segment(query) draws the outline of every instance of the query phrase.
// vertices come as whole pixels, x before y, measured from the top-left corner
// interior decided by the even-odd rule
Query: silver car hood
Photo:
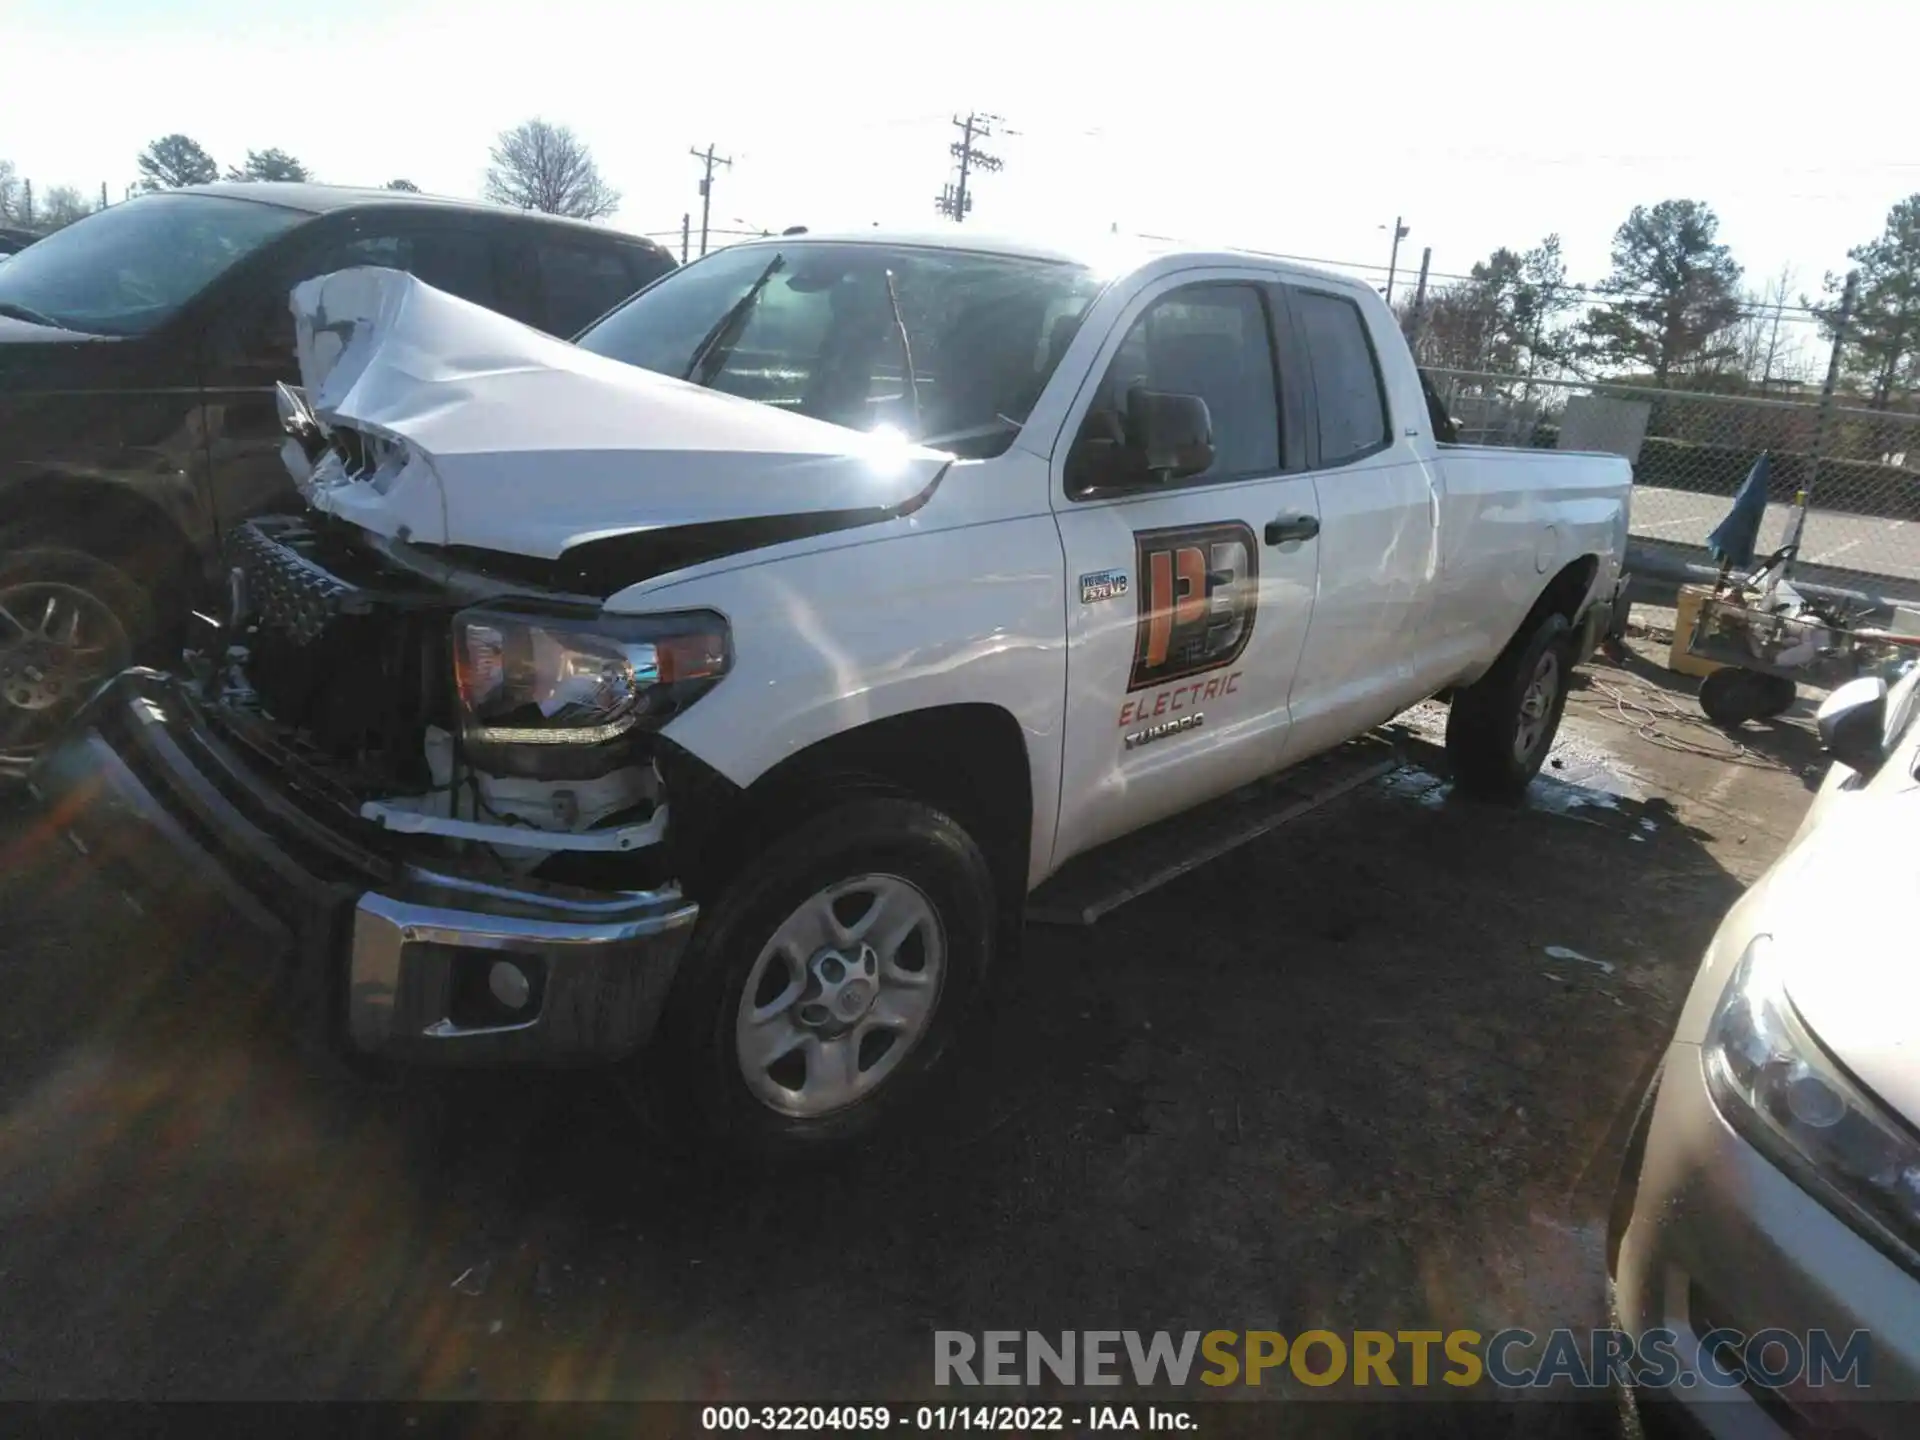
[[[1875,1094],[1911,1124],[1920,1125],[1920,959],[1915,952],[1913,896],[1920,891],[1920,788],[1908,774],[1893,784],[1877,784],[1848,798],[1808,832],[1766,881],[1765,908],[1758,925],[1773,934],[1788,996],[1814,1035]]]
[[[593,354],[387,268],[357,268],[306,280],[292,292],[299,364],[308,403],[324,428],[347,427],[370,439],[354,467],[332,453],[310,468],[291,444],[287,459],[311,505],[386,537],[550,559],[587,542],[672,528],[760,518],[815,516],[811,529],[826,528],[832,515],[881,519],[923,499],[952,457],[882,435],[871,435],[702,388]]]

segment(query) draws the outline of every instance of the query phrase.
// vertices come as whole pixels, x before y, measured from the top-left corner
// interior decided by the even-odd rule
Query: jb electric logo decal
[[[1252,530],[1240,522],[1136,531],[1136,573],[1141,579],[1134,657],[1128,688],[1131,692],[1234,664],[1243,652],[1252,632],[1258,596],[1258,551]]]

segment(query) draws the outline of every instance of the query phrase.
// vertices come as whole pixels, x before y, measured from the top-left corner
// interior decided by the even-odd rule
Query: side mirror
[[[1128,389],[1125,422],[1127,444],[1134,461],[1156,482],[1163,483],[1203,473],[1213,465],[1216,456],[1210,414],[1205,400],[1196,395],[1156,391],[1136,386]]]
[[[1848,682],[1832,692],[1817,710],[1817,727],[1824,751],[1865,778],[1874,775],[1885,760],[1884,732],[1888,685],[1879,676],[1865,676]]]

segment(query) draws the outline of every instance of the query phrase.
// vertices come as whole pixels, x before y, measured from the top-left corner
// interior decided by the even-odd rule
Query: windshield
[[[863,432],[888,427],[927,445],[977,459],[998,454],[1010,444],[1102,286],[1090,271],[1072,264],[939,248],[789,241],[734,247],[670,274],[578,337],[583,349]]]
[[[110,207],[39,240],[0,266],[0,313],[83,332],[129,336],[153,329],[232,265],[276,236],[310,218],[306,213],[269,204],[199,195],[153,195]]]

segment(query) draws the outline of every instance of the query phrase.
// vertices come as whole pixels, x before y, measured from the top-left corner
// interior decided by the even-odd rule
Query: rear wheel
[[[1454,694],[1449,713],[1445,742],[1458,784],[1468,792],[1492,798],[1509,799],[1520,795],[1538,772],[1552,744],[1565,707],[1573,659],[1573,641],[1568,621],[1560,614],[1539,617],[1532,630],[1517,638],[1484,677]]]
[[[18,532],[0,532],[0,780],[18,777],[100,683],[127,666],[155,633],[152,603],[144,590],[119,568],[85,552],[48,542],[8,551]]]
[[[751,860],[725,892],[704,909],[640,1076],[646,1107],[700,1150],[763,1164],[839,1150],[877,1130],[907,1105],[939,1063],[981,988],[991,957],[996,902],[987,862],[971,838],[946,815],[914,800],[889,796],[833,803]]]

